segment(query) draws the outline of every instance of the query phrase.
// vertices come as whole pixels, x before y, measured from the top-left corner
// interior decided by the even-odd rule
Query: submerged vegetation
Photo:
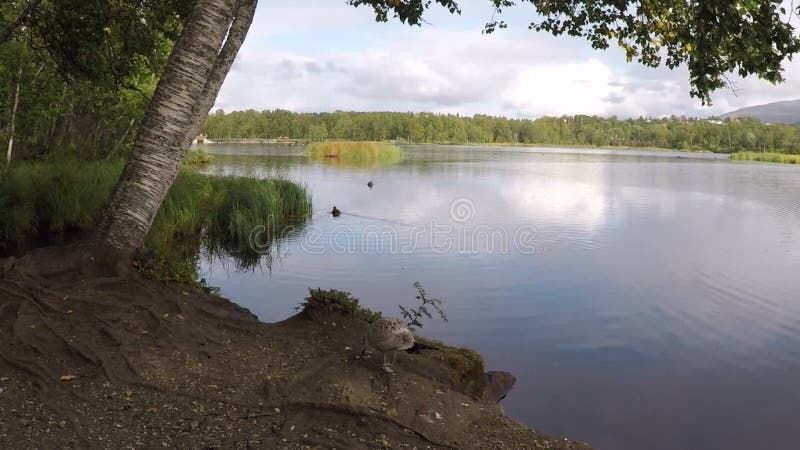
[[[197,265],[202,247],[211,255],[232,255],[240,268],[248,268],[269,257],[271,244],[290,226],[302,226],[311,211],[311,200],[304,188],[288,181],[222,176],[208,176],[189,170],[180,173],[157,215],[135,263],[140,269],[156,278],[191,283],[197,280]],[[122,162],[61,161],[57,163],[18,163],[0,177],[0,249],[7,252],[28,239],[42,239],[55,234],[85,231],[93,225],[122,169]],[[251,242],[254,231],[258,232],[256,242]]]
[[[778,153],[772,152],[754,152],[748,151],[746,152],[738,152],[731,155],[729,159],[740,161],[751,161],[768,162],[788,164],[800,164],[800,155]]]
[[[324,143],[313,143],[307,147],[307,155],[313,159],[331,165],[346,167],[369,167],[393,164],[403,160],[403,151],[394,146],[382,143],[370,142],[326,142]]]

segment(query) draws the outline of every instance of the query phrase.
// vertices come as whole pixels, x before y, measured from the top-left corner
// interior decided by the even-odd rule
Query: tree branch
[[[0,44],[2,44],[9,40],[11,36],[17,28],[23,25],[33,11],[38,7],[42,0],[33,0],[33,2],[25,2],[28,4],[26,6],[20,14],[15,22],[12,23],[0,36]]]

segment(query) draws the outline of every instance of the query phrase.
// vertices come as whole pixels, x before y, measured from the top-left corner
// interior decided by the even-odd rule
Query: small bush
[[[298,309],[301,309],[314,320],[320,320],[334,314],[340,314],[343,316],[365,321],[369,323],[379,320],[382,316],[380,312],[374,312],[366,308],[359,305],[359,300],[353,297],[350,293],[333,289],[331,290],[313,289],[309,288],[309,296],[305,298]]]
[[[429,297],[419,281],[413,285],[418,291],[416,298],[421,303],[415,308],[409,308],[399,305],[403,317],[412,331],[422,327],[421,319],[426,318],[431,319],[432,315],[428,308],[432,308],[444,322],[448,321],[446,315],[440,306],[442,302],[438,299]]]

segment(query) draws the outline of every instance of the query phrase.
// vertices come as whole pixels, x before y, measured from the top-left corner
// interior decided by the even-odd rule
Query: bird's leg
[[[394,351],[392,353],[393,357],[392,355],[392,360],[391,365],[394,365],[396,358],[397,353],[398,352]]]
[[[365,335],[362,339],[362,350],[361,355],[362,359],[366,354],[367,348],[367,339]]]

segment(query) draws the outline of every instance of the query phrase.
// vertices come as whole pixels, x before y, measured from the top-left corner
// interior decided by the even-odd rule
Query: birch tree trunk
[[[129,160],[101,216],[94,240],[101,248],[121,258],[129,257],[142,243],[163,200],[178,174],[192,140],[202,127],[202,123],[209,111],[244,39],[254,16],[257,0],[198,0],[186,22],[183,32],[174,47],[135,139]]]
[[[18,107],[20,92],[20,88],[23,72],[23,67],[21,64],[17,76],[16,88],[11,112],[10,120],[9,139],[7,149],[7,165],[11,164],[14,141],[16,122],[16,115]]]

